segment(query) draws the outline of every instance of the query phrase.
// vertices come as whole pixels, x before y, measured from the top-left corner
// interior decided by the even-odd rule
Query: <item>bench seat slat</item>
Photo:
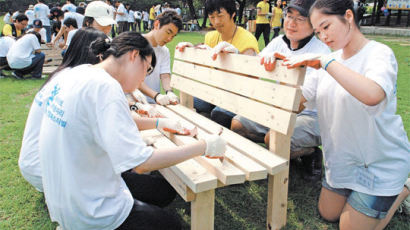
[[[199,98],[213,104],[237,114],[250,119],[274,130],[286,135],[288,132],[293,130],[296,114],[273,107],[248,98],[235,94],[200,83],[177,75],[172,75],[171,86],[191,95]]]
[[[180,163],[174,166],[168,168],[183,181],[194,193],[198,193],[209,190],[217,188],[217,178],[209,172],[197,162],[192,159],[185,161]],[[146,130],[141,132],[141,136],[150,137],[155,139],[154,147],[161,148],[166,148],[170,147],[175,146],[171,141],[164,136],[157,130]]]
[[[212,51],[190,48],[186,48],[183,53],[176,51],[174,58],[180,60],[223,69],[233,72],[236,72],[256,77],[269,79],[293,85],[302,85],[303,83],[305,72],[305,68],[301,69],[288,69],[281,65],[281,61],[278,61],[274,72],[269,72],[265,71],[264,66],[259,64],[260,62],[260,57],[236,54],[226,54],[220,54],[215,62],[211,59]]]
[[[250,181],[263,179],[267,178],[267,172],[266,168],[252,160],[252,159],[244,155],[238,151],[234,149],[228,145],[225,154],[225,159],[233,165],[245,173],[246,180]],[[163,106],[156,105],[156,109],[163,115],[167,117],[186,121],[185,118],[178,115],[174,112]],[[200,128],[199,131],[200,135],[204,135],[202,130]],[[191,121],[187,123],[192,124]]]
[[[211,68],[191,63],[174,60],[173,72],[184,77],[210,85],[243,95],[281,108],[292,111],[297,111],[299,107],[299,103],[301,95],[301,90],[296,88],[262,80],[248,77],[229,72],[222,71],[214,68]]]
[[[191,110],[181,105],[177,105],[173,106],[167,106],[167,108],[173,111],[185,119],[191,122],[196,124],[197,126],[210,133],[217,134],[223,127],[222,137],[228,142],[229,146],[235,149],[239,152],[252,159],[258,163],[266,168],[269,174],[274,174],[286,169],[288,165],[288,161],[285,159],[276,155],[263,147],[258,145],[251,141],[218,124]]]

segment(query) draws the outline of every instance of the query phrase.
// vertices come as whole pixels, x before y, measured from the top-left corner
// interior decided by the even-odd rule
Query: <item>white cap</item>
[[[111,7],[107,4],[101,1],[93,1],[87,5],[84,16],[92,17],[93,18],[102,26],[106,26],[114,24],[117,24],[113,17],[112,11]]]

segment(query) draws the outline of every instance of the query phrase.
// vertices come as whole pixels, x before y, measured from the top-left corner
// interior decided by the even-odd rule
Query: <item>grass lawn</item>
[[[17,80],[10,78],[0,79],[0,213],[0,229],[54,229],[57,225],[51,222],[44,201],[43,195],[31,187],[22,177],[19,171],[17,162],[25,123],[31,103],[36,92],[44,80]],[[216,190],[215,215],[215,229],[228,230],[253,229],[265,229],[267,190],[267,181],[263,180]],[[338,229],[338,224],[325,222],[320,217],[317,210],[317,202],[320,189],[320,183],[307,183],[302,180],[296,167],[290,169],[290,175],[288,206],[288,224],[284,229]],[[410,96],[409,92],[410,84],[410,42],[407,38],[381,37],[371,37],[388,45],[394,50],[399,65],[398,88],[398,112],[404,121],[406,132],[410,134]],[[189,229],[190,213],[190,204],[184,202],[181,198],[177,198],[168,209],[179,214],[184,224],[184,229]],[[188,40],[195,44],[203,41],[203,35],[199,33],[187,33],[183,32],[174,39],[168,46],[173,58],[174,48],[178,42]],[[387,229],[410,229],[410,217],[397,213]]]

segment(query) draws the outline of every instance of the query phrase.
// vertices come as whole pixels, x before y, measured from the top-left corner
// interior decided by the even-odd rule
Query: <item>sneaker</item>
[[[13,77],[19,80],[23,79],[23,76],[18,75],[18,74],[13,71],[12,74]]]

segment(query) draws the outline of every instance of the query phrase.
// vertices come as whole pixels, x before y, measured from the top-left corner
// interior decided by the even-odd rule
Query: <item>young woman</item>
[[[329,55],[321,55],[311,54],[291,57],[284,63],[291,67],[306,65],[318,68],[321,66],[325,70],[319,78],[317,87],[304,87],[302,92],[304,97],[302,102],[314,102],[317,107],[324,154],[326,177],[324,181],[319,200],[319,211],[322,217],[330,221],[340,220],[340,229],[374,229],[386,215],[398,195],[402,190],[410,169],[410,146],[400,116],[396,115],[397,99],[396,93],[397,63],[394,54],[390,48],[380,43],[366,39],[357,26],[352,0],[316,0],[310,11],[310,19],[317,36],[332,49],[337,51]]]
[[[274,32],[274,34],[272,38],[272,40],[279,35],[279,33],[281,26],[281,20],[283,17],[282,2],[281,0],[277,0],[276,3],[275,7],[273,8],[272,13],[271,26]]]
[[[42,169],[42,179],[44,191],[51,219],[58,222],[63,229],[82,229],[86,228],[103,229],[179,229],[180,225],[177,219],[159,207],[164,201],[163,193],[147,181],[133,184],[136,190],[150,191],[150,194],[134,194],[141,196],[136,198],[120,174],[131,169],[139,173],[147,172],[172,165],[199,155],[222,156],[225,150],[225,142],[217,135],[195,143],[170,149],[156,150],[146,146],[141,137],[137,127],[131,117],[125,93],[129,93],[136,89],[143,81],[148,71],[156,64],[154,51],[146,39],[136,32],[123,32],[111,42],[107,39],[98,39],[91,46],[94,54],[103,61],[95,65],[82,65],[61,71],[42,88],[38,103],[44,105],[39,137],[40,164]],[[152,119],[145,122],[145,128],[153,128],[162,126],[160,120]]]
[[[39,191],[43,192],[42,175],[41,177],[42,172],[40,164],[38,142],[44,106],[41,102],[43,94],[41,89],[36,95],[28,116],[22,143],[19,159],[19,167],[22,174],[25,179]],[[88,28],[77,31],[79,32],[73,37],[72,44],[67,50],[62,62],[58,68],[54,71],[44,83],[42,88],[58,73],[67,68],[71,68],[86,63],[96,64],[100,61],[98,57],[89,50],[89,45],[98,38],[106,38],[105,34],[93,28]]]

